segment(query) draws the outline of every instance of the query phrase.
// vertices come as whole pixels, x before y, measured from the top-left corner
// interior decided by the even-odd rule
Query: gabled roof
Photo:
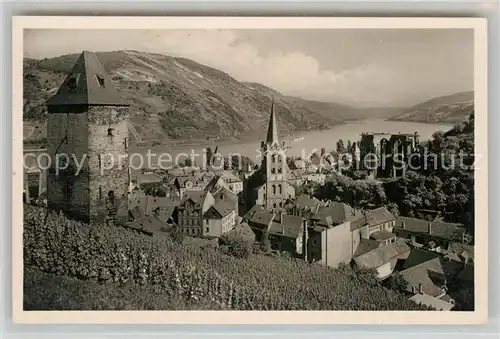
[[[321,201],[314,197],[310,197],[309,195],[305,194],[300,194],[295,200],[295,205],[299,207],[300,208],[306,208],[311,209],[311,208],[315,209],[318,205],[321,206],[325,206],[325,203]]]
[[[354,258],[354,260],[359,266],[367,268],[377,268],[389,262],[394,259],[404,257],[406,253],[410,254],[410,247],[402,240],[398,240],[394,242],[377,248],[369,252]]]
[[[380,207],[375,209],[367,211],[366,214],[366,218],[369,225],[376,225],[392,221],[396,219],[385,207]]]
[[[255,234],[250,227],[246,222],[242,222],[235,225],[235,228],[229,232],[227,234],[228,237],[240,237],[247,241],[254,241],[256,237],[255,238]]]
[[[66,78],[56,94],[47,101],[47,106],[62,105],[91,105],[126,106],[130,105],[124,99],[120,97],[110,78],[104,69],[95,53],[87,51],[83,51],[73,66],[69,74]]]
[[[273,217],[273,213],[270,212],[263,208],[262,206],[258,205],[254,205],[243,217],[243,219],[248,221],[249,222],[255,223],[267,226],[272,221]]]
[[[449,240],[462,241],[462,235],[466,233],[466,229],[461,224],[444,222],[439,220],[431,221],[420,219],[401,216],[397,218],[396,224],[396,228],[402,229],[402,224],[404,221],[404,230],[407,231],[417,233],[429,234],[428,232],[429,222],[431,225],[431,235],[441,238]]]
[[[377,248],[381,245],[378,241],[370,239],[361,238],[361,239],[357,248],[353,256],[353,258],[360,256],[369,252]]]
[[[181,206],[185,204],[189,200],[195,203],[196,204],[202,204],[205,197],[206,192],[201,190],[189,190],[185,191],[184,196],[180,204]]]
[[[148,234],[153,235],[160,232],[167,232],[171,230],[169,226],[163,222],[156,216],[150,216],[131,222],[126,223],[125,226]]]
[[[227,201],[223,200],[218,200],[215,204],[211,206],[207,212],[210,212],[210,210],[213,210],[217,213],[214,215],[210,213],[206,213],[207,216],[217,216],[220,218],[222,218],[228,215],[234,211],[234,205],[233,205]]]
[[[282,214],[281,217],[282,219],[278,221],[273,221],[268,231],[271,234],[295,239],[300,236],[302,231],[302,227],[303,217],[297,216]]]
[[[390,232],[387,230],[381,230],[371,234],[370,237],[371,238],[377,241],[382,241],[393,238],[395,237],[394,233]]]
[[[455,305],[447,301],[442,299],[436,298],[432,296],[424,294],[417,294],[413,296],[409,299],[411,300],[418,304],[421,304],[429,306],[439,311],[449,311],[454,308]]]
[[[318,224],[326,226],[331,226],[328,223],[327,217],[331,218],[333,225],[341,224],[347,221],[357,220],[360,216],[352,207],[342,202],[333,202],[328,206],[320,206],[315,214],[313,218],[314,219],[318,220]]]

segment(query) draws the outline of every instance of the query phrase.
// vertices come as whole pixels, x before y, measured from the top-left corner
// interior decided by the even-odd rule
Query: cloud
[[[415,52],[401,53],[402,46],[396,46],[382,58],[371,57],[372,46],[363,51],[356,43],[364,45],[362,41],[347,40],[331,53],[331,59],[345,57],[342,53],[366,53],[355,66],[339,66],[352,69],[328,69],[307,52],[308,48],[293,50],[300,47],[301,43],[286,48],[287,44],[273,43],[271,49],[263,50],[242,31],[234,30],[166,30],[46,30],[26,31],[25,36],[25,55],[29,57],[49,57],[79,52],[83,49],[98,51],[125,49],[160,53],[188,58],[223,71],[240,81],[257,82],[268,86],[286,95],[292,95],[314,100],[339,102],[359,106],[396,104],[413,100],[416,95],[422,97],[435,92],[436,73],[439,69],[431,67],[433,60],[424,63],[425,55],[414,56]],[[461,81],[449,81],[449,76],[441,76],[440,87],[447,88]],[[287,38],[289,42],[296,38],[291,33]],[[348,52],[349,46],[343,48],[345,43],[354,44]],[[319,39],[318,44],[325,43],[324,39]],[[428,50],[420,47],[416,52]]]
[[[316,100],[333,101],[370,105],[389,104],[393,99],[395,94],[390,88],[396,87],[391,82],[395,77],[392,71],[379,65],[369,64],[357,68],[335,72],[331,70],[323,69],[315,58],[300,51],[290,51],[276,50],[266,55],[261,54],[257,47],[234,31],[195,31],[145,32],[139,50],[159,52],[175,56],[187,57],[201,63],[224,71],[240,81],[257,82],[273,88],[287,95],[294,95]]]

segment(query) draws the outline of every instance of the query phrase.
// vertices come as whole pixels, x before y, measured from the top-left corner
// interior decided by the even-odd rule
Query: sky
[[[373,106],[410,106],[437,96],[452,94],[457,92],[473,90],[473,29],[376,29],[270,30],[256,29],[250,30],[103,30],[31,29],[24,32],[24,56],[37,59],[54,57],[86,50],[96,51],[133,50],[158,53],[189,58],[195,61],[224,71],[239,81],[257,82],[268,86],[286,95],[292,95],[312,100],[336,102],[360,107]]]

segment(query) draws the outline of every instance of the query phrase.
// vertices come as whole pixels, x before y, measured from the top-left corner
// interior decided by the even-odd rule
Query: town
[[[343,265],[373,270],[378,281],[385,286],[393,286],[408,299],[436,310],[466,309],[472,304],[470,291],[474,286],[474,240],[470,225],[451,221],[440,211],[422,209],[415,213],[399,213],[387,204],[355,204],[350,201],[324,198],[316,191],[334,178],[342,178],[350,175],[337,167],[326,168],[319,156],[303,159],[287,156],[287,142],[280,136],[279,115],[273,98],[268,108],[269,116],[266,138],[261,143],[261,158],[258,164],[249,163],[242,166],[215,166],[218,151],[212,152],[208,165],[201,168],[188,164],[178,164],[171,169],[147,168],[134,172],[125,167],[102,171],[102,154],[127,155],[131,149],[128,131],[128,104],[119,96],[96,54],[84,50],[57,93],[48,102],[47,144],[45,148],[25,148],[25,166],[23,202],[61,212],[69,218],[93,225],[105,224],[131,230],[153,237],[179,237],[187,241],[203,241],[216,244],[231,239],[256,244],[268,252],[335,269]],[[358,140],[350,140],[343,150],[356,163],[363,163],[368,154],[389,155],[388,164],[369,170],[363,180],[379,182],[405,176],[408,166],[396,168],[395,154],[402,154],[404,159],[419,150],[419,133],[409,134],[372,133],[360,135]],[[55,171],[57,154],[63,153],[87,157],[87,162],[76,176],[74,162]],[[49,158],[36,157],[48,152]],[[33,159],[45,159],[43,165]],[[328,150],[332,145],[318,145]]]

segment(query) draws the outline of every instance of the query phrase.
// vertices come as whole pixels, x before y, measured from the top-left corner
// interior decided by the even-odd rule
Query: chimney
[[[428,233],[429,235],[432,234],[432,222],[428,222]]]
[[[401,224],[401,228],[403,229],[407,228],[406,227],[404,220]]]
[[[419,292],[420,294],[424,294],[422,284],[419,284]]]

